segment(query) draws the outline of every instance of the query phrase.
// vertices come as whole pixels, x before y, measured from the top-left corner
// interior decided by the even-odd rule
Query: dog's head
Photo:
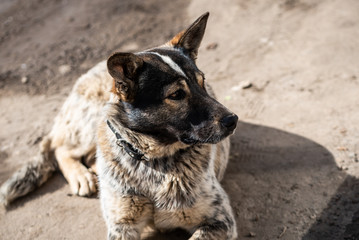
[[[187,29],[178,34],[166,44],[160,47],[137,53],[115,53],[108,60],[107,64],[109,73],[114,79],[112,91],[119,101],[115,106],[119,108],[116,117],[121,124],[133,131],[148,135],[163,143],[169,144],[179,141],[187,144],[204,143],[216,143],[234,132],[237,123],[238,117],[218,102],[211,96],[209,87],[205,82],[204,74],[197,67],[195,62],[200,44],[204,34],[209,13],[206,13],[199,18]]]

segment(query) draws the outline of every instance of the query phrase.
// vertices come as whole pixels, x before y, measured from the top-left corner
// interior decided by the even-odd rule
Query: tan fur
[[[169,46],[174,46],[178,45],[180,40],[185,32],[186,31],[183,31],[179,33],[167,43]]]
[[[196,71],[196,75],[195,73],[197,80],[198,84],[203,88],[205,87],[204,78],[204,77],[203,73],[197,72]]]
[[[120,121],[119,112],[126,115],[125,103],[132,104],[136,97],[137,82],[132,81],[138,67],[151,58],[145,54],[116,53],[106,62],[101,62],[84,75],[79,78],[56,118],[52,130],[41,142],[39,160],[37,164],[31,164],[17,173],[0,188],[0,200],[6,203],[32,190],[36,186],[29,186],[26,178],[37,174],[35,181],[37,186],[41,185],[58,166],[69,183],[72,193],[82,196],[89,196],[96,191],[96,179],[92,171],[96,169],[99,177],[100,194],[102,210],[108,229],[108,239],[139,239],[144,228],[149,225],[161,230],[168,230],[180,227],[193,234],[190,239],[213,239],[235,239],[237,235],[235,222],[228,198],[219,182],[223,177],[228,160],[229,148],[229,138],[217,142],[230,133],[221,133],[222,137],[212,141],[217,144],[211,144],[205,139],[199,144],[185,143],[181,140],[162,142],[152,135],[130,130]],[[207,12],[187,29],[174,37],[164,49],[188,61],[195,78],[192,82],[179,80],[162,88],[167,96],[180,89],[188,96],[181,102],[174,102],[167,99],[158,111],[177,116],[178,109],[186,109],[190,106],[189,98],[192,93],[189,85],[198,84],[193,89],[199,88],[206,104],[216,106],[226,117],[230,113],[225,107],[214,100],[214,94],[209,85],[205,83],[203,74],[193,69],[194,62],[204,31],[208,16]],[[143,153],[146,160],[138,160],[130,156],[123,146],[117,144],[118,138],[105,122],[111,122],[117,134],[134,148]],[[210,119],[202,122],[210,125],[208,129],[224,129],[219,121],[225,117],[216,112]],[[172,70],[168,63],[163,63],[161,71]],[[186,48],[188,56],[176,48],[178,47]],[[142,113],[152,116],[150,111]],[[214,137],[212,133],[204,138]],[[94,165],[96,151],[96,168]],[[208,130],[207,126],[200,129]],[[168,118],[163,118],[167,124]],[[144,56],[142,60],[138,55]]]
[[[79,78],[74,87],[55,120],[53,128],[46,138],[51,139],[51,149],[55,154],[60,169],[69,183],[71,188],[72,193],[82,196],[88,196],[96,192],[96,180],[91,171],[84,166],[80,161],[83,156],[87,156],[87,162],[93,161],[96,148],[96,140],[93,133],[96,132],[97,125],[103,107],[110,96],[109,90],[112,83],[112,79],[109,75],[106,68],[106,62],[101,62],[93,68],[86,74]]]

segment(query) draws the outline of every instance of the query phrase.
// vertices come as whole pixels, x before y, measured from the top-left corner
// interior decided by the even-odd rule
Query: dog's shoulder
[[[52,140],[52,148],[56,148],[65,144],[69,146],[73,149],[84,149],[84,150],[79,151],[86,156],[88,149],[94,149],[95,144],[93,135],[95,130],[98,119],[101,114],[103,107],[110,97],[110,92],[112,81],[112,77],[108,74],[106,66],[106,61],[102,61],[96,65],[87,72],[78,78],[73,88],[55,119],[54,124],[50,133],[49,136]],[[80,145],[78,139],[82,139]]]
[[[110,96],[110,91],[112,84],[112,79],[107,70],[106,61],[102,61],[96,65],[92,68],[86,73],[81,76],[74,85],[73,92],[89,100],[103,101],[104,102],[109,100]]]

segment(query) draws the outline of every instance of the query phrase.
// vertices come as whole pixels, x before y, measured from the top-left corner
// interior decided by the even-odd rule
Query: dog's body
[[[24,194],[46,181],[50,172],[56,169],[56,163],[50,159],[56,159],[59,167],[70,185],[73,193],[84,197],[96,191],[95,179],[92,171],[98,171],[102,209],[108,228],[108,239],[139,239],[145,225],[151,225],[161,230],[166,230],[180,227],[192,233],[191,239],[235,239],[237,235],[235,222],[228,198],[219,183],[223,176],[227,164],[229,151],[229,141],[226,137],[232,133],[236,127],[237,117],[216,101],[210,87],[205,83],[203,73],[198,70],[195,64],[198,49],[205,30],[208,14],[204,14],[185,31],[180,33],[165,45],[135,54],[127,53],[115,53],[107,62],[101,62],[78,80],[62,108],[49,135],[42,140],[40,160],[17,173],[1,187],[1,196],[5,202]],[[21,180],[26,178],[33,179],[32,185]],[[93,166],[96,152],[96,168]],[[87,168],[80,161],[86,162]]]

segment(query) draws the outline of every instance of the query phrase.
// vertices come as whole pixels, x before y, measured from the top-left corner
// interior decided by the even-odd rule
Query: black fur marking
[[[218,206],[222,204],[223,202],[223,200],[221,196],[217,193],[215,196],[215,199],[212,203],[213,206]]]
[[[114,240],[118,239],[117,236],[116,236],[111,233],[108,234],[108,239],[110,240]]]
[[[135,132],[150,136],[157,140],[162,144],[172,144],[179,140],[190,145],[201,143],[215,143],[227,136],[230,132],[225,129],[214,120],[223,118],[222,117],[231,114],[228,110],[209,95],[203,87],[199,85],[196,75],[201,73],[196,66],[193,60],[180,51],[167,48],[157,48],[144,52],[138,53],[137,56],[142,59],[142,64],[137,73],[137,78],[135,81],[137,84],[135,96],[132,102],[121,102],[113,104],[113,108],[117,110],[111,118],[117,120],[125,127]],[[164,91],[165,87],[177,81],[185,81],[189,91],[183,99],[177,100],[176,104],[170,106],[164,101],[167,97]],[[182,70],[186,76],[184,76],[173,69],[158,55],[170,57]]]

